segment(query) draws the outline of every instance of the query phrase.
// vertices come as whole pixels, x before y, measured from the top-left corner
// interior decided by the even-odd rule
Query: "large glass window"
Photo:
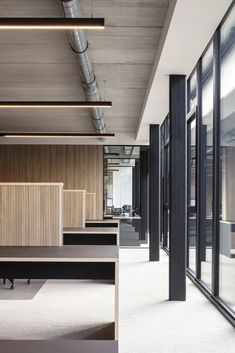
[[[141,218],[140,189],[140,146],[104,146],[104,218],[119,220],[120,224],[120,246],[130,246],[139,247],[142,243],[146,243],[148,239],[142,239],[141,234]]]
[[[235,309],[235,8],[234,6],[221,28],[221,204],[220,227],[220,255],[219,260],[220,264],[219,283],[219,295],[228,305]]]
[[[235,0],[221,23],[189,78],[187,82],[188,119],[187,123],[188,135],[187,150],[188,154],[187,189],[188,219],[188,243],[187,256],[189,273],[197,279],[197,284],[207,290],[222,312],[226,311],[234,322],[235,318]],[[195,130],[195,120],[198,128]],[[220,102],[220,111],[217,109]]]
[[[188,122],[188,203],[188,223],[187,221],[188,229],[188,266],[194,273],[196,270],[196,119],[194,114],[192,119]]]
[[[135,214],[139,214],[139,202],[138,200],[140,180],[139,182],[138,164],[140,151],[140,146],[105,146],[106,151],[104,155],[104,204],[105,206],[104,215],[117,215],[126,214],[130,215]]]
[[[162,151],[161,149],[162,162],[161,160],[162,168],[162,194],[161,198],[162,202],[162,243],[165,248],[169,249],[169,213],[170,193],[169,188],[170,166],[169,143],[170,133],[170,119],[169,114],[164,121],[161,127],[161,139],[162,137],[161,145]]]
[[[188,82],[189,82],[189,88],[188,92],[189,98],[188,96],[189,104],[188,111],[190,111],[196,107],[197,103],[197,92],[196,88],[197,84],[197,77],[196,70],[191,76]]]
[[[213,191],[213,44],[211,44],[202,59],[202,124],[200,128],[201,139],[200,137],[202,151],[201,155],[202,157],[202,161],[200,161],[201,183],[202,195],[204,196],[201,205],[202,208],[201,213],[200,253],[201,267],[201,278],[207,287],[211,289],[212,269],[212,223],[213,215],[212,211]]]

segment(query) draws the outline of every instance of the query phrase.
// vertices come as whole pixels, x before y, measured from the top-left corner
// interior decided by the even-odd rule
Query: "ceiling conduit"
[[[93,70],[91,61],[89,55],[88,46],[88,42],[83,31],[79,30],[70,30],[68,33],[71,47],[76,57],[77,62],[79,66],[81,79],[84,87],[85,95],[87,101],[102,101],[99,93],[95,75]],[[62,6],[63,12],[65,17],[70,18],[80,18],[81,16],[77,0],[60,0]],[[94,127],[97,133],[105,133],[104,112],[99,108],[91,108],[90,111],[91,118],[93,122]]]

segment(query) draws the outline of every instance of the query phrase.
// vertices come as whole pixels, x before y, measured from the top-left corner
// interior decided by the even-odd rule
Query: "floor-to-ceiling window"
[[[202,88],[201,92],[202,98],[201,102],[202,106],[201,112],[202,116],[200,130],[201,156],[200,170],[201,174],[201,194],[205,196],[201,203],[202,210],[201,208],[200,247],[201,274],[201,278],[208,288],[211,288],[212,274],[212,236],[213,214],[212,202],[213,198],[213,85],[214,81],[213,70],[213,43],[211,43],[202,58],[202,82],[201,80]]]
[[[232,10],[222,25],[220,34],[221,40],[221,69],[220,73],[221,77],[221,94],[220,101],[221,105],[220,124],[221,160],[221,198],[220,231],[219,277],[219,297],[235,310],[235,6]]]
[[[188,133],[188,225],[188,273],[191,277],[218,306],[221,310],[231,321],[235,322],[235,0],[231,6],[224,19],[216,31],[188,80],[188,119],[187,123]]]
[[[170,125],[170,119],[169,114],[164,121],[161,127],[161,186],[161,190],[162,190],[161,194],[162,210],[162,225],[161,229],[162,233],[162,243],[163,247],[169,250],[169,199],[170,195],[169,186],[169,172],[170,174],[169,165],[169,145],[170,147],[169,141],[170,135],[169,137]]]
[[[187,157],[188,163],[188,176],[187,199],[187,227],[188,261],[188,266],[192,272],[196,272],[196,223],[197,219],[196,214],[196,136],[196,117],[194,113],[193,115],[189,120],[187,126],[187,136],[188,144],[187,153],[188,159]]]
[[[141,239],[141,179],[140,152],[142,147],[129,145],[117,145],[119,146],[110,145],[104,147],[104,218],[109,218],[118,219],[120,223],[120,246],[131,246],[138,247],[143,244],[147,243],[147,239]]]

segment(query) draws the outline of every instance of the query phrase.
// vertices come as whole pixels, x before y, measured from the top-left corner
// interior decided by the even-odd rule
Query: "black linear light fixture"
[[[116,134],[112,133],[102,133],[104,134],[98,133],[93,133],[67,132],[51,132],[53,133],[45,132],[0,132],[0,137],[11,138],[89,138],[87,139],[94,138],[94,139],[101,138],[114,138]]]
[[[107,156],[118,156],[121,154],[118,153],[116,153],[112,152],[114,153],[108,152],[106,153],[105,151],[104,155]],[[110,159],[110,157],[105,157],[108,158]]]
[[[0,101],[0,109],[7,109],[18,108],[16,109],[23,108],[57,108],[90,108],[111,108],[112,106],[112,102],[108,101],[55,101]]]
[[[79,29],[83,30],[88,29],[105,29],[105,22],[104,18],[38,18],[26,17],[10,18],[6,18],[0,17],[0,30],[9,30],[13,29],[22,30],[66,30]]]

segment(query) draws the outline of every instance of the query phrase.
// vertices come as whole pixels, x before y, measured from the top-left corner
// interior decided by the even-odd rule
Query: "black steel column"
[[[135,193],[136,187],[136,166],[132,168],[132,209],[135,209],[136,207],[136,191]]]
[[[169,300],[173,300],[184,301],[186,298],[186,76],[182,75],[171,75],[170,78],[170,247],[169,270]]]
[[[150,137],[149,160],[149,238],[149,257],[150,261],[159,261],[160,257],[160,172],[160,160],[159,156],[160,152],[159,138],[160,140],[159,129],[159,125],[150,125]]]
[[[148,226],[148,151],[146,147],[141,147],[140,150],[140,209],[141,223],[141,227],[140,238],[141,242],[146,242],[147,240]]]
[[[135,187],[134,191],[135,195],[135,203],[134,208],[135,206],[135,212],[136,210],[137,214],[140,214],[140,162],[139,160],[135,160],[134,175],[135,173]]]

